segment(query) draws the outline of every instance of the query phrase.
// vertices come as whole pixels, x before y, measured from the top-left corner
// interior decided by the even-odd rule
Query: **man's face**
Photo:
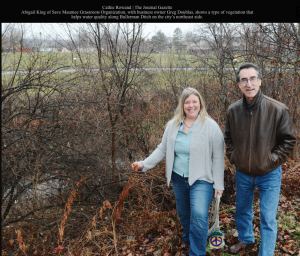
[[[240,89],[245,96],[247,100],[250,104],[254,102],[255,97],[259,90],[259,88],[261,85],[261,80],[258,78],[257,81],[252,81],[252,83],[249,79],[254,77],[258,77],[257,73],[255,69],[253,68],[245,68],[240,71],[240,81],[241,81],[244,79],[248,79],[246,84],[242,84],[241,82],[238,83]]]

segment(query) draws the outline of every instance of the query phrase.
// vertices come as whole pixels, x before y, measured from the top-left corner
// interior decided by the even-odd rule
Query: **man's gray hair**
[[[262,78],[262,74],[258,66],[252,63],[245,63],[241,65],[237,68],[236,79],[236,81],[239,82],[240,80],[240,75],[239,75],[241,70],[247,68],[254,68],[256,70],[257,74],[257,75],[261,80]]]

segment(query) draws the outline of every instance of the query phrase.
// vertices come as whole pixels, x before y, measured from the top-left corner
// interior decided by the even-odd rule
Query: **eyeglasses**
[[[253,83],[257,82],[260,78],[258,77],[251,77],[250,79],[245,78],[241,79],[239,83],[242,85],[246,85],[248,82],[249,79],[252,84]]]

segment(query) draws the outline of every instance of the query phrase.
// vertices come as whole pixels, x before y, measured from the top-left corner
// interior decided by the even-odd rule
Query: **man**
[[[282,172],[281,168],[281,164],[287,160],[288,156],[293,150],[296,140],[293,124],[289,114],[288,108],[283,104],[275,100],[264,95],[260,90],[262,76],[258,67],[251,63],[245,63],[238,68],[236,77],[239,88],[243,94],[243,98],[230,106],[227,113],[225,132],[226,154],[231,163],[235,165],[236,169],[236,207],[235,220],[238,233],[238,242],[229,248],[229,253],[236,254],[246,248],[250,248],[254,246],[253,222],[253,208],[254,190],[257,185],[260,197],[260,212],[261,216],[260,227],[261,242],[259,256],[274,255],[277,233],[277,225],[276,218],[279,199]]]

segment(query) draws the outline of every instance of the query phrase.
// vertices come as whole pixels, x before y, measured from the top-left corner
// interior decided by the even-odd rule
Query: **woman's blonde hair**
[[[199,98],[200,105],[200,109],[199,114],[201,118],[202,124],[202,126],[206,118],[210,118],[206,110],[205,103],[201,95],[196,89],[190,87],[183,89],[181,96],[179,97],[179,101],[173,117],[170,121],[173,120],[175,121],[175,125],[179,126],[181,121],[183,120],[185,116],[185,111],[184,113],[183,106],[185,101],[189,96],[193,94]]]

